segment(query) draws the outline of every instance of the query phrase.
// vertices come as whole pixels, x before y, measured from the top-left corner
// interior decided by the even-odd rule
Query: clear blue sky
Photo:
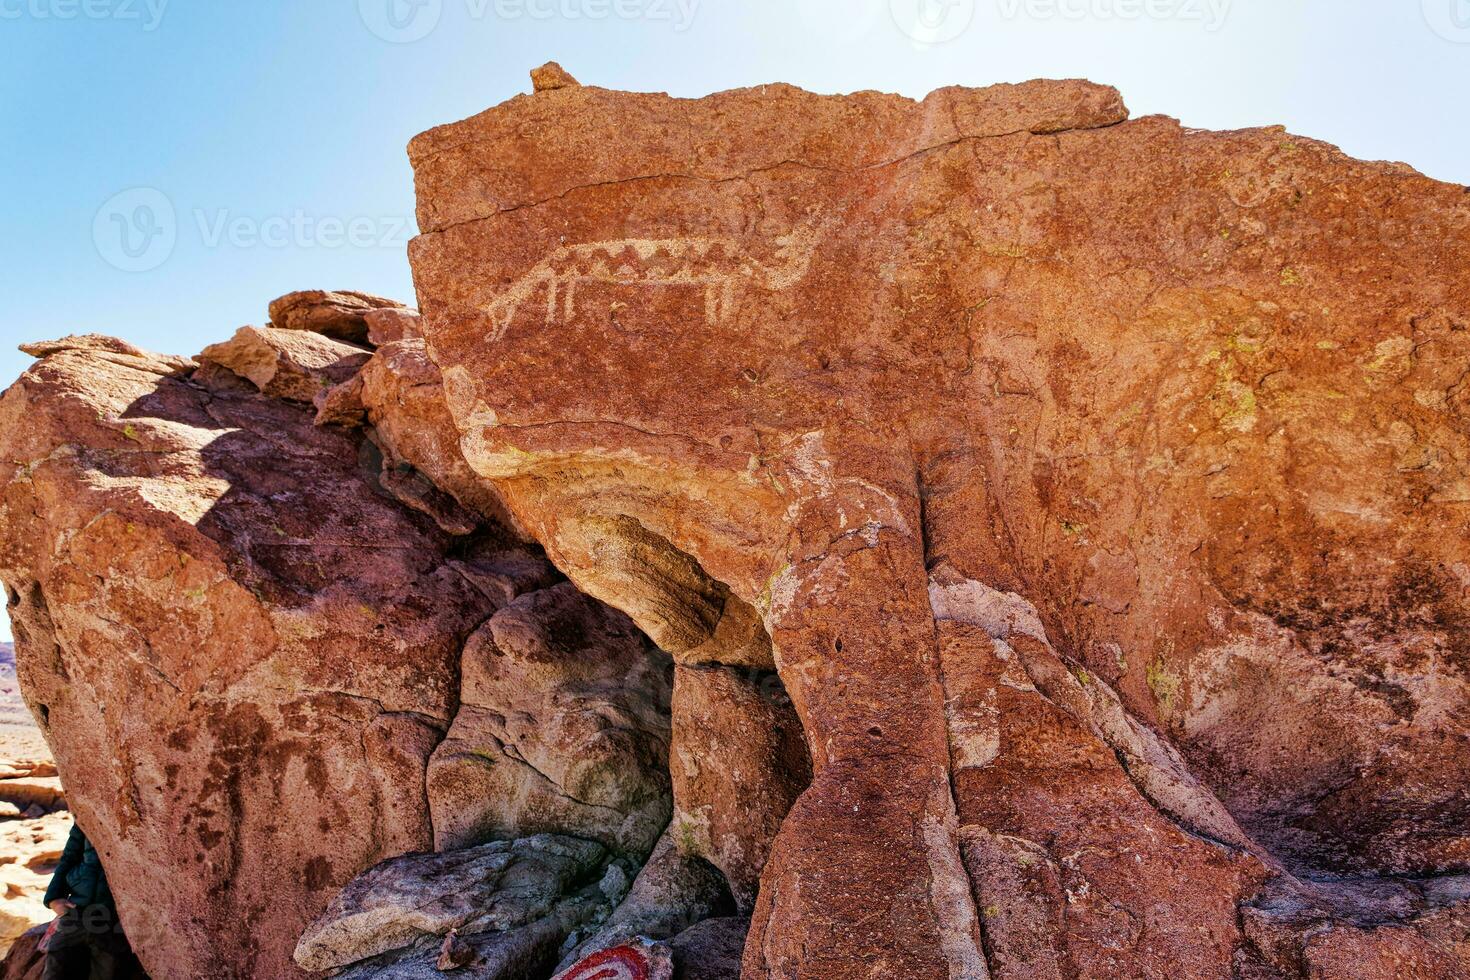
[[[404,243],[412,233],[413,196],[404,144],[425,127],[466,116],[528,88],[527,69],[554,58],[587,84],[689,96],[780,79],[823,93],[875,88],[917,96],[942,85],[1078,76],[1119,86],[1135,116],[1162,112],[1198,128],[1232,128],[1280,123],[1365,158],[1402,160],[1439,179],[1470,183],[1470,0],[0,0],[0,369],[4,385],[27,365],[15,343],[76,332],[104,331],[163,352],[193,353],[242,324],[262,321],[268,299],[297,288],[357,288],[412,300]]]

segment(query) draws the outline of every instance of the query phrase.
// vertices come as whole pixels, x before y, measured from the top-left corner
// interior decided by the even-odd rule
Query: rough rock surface
[[[606,850],[591,841],[548,835],[513,841],[499,841],[446,853],[411,855],[384,862],[353,881],[303,934],[293,957],[304,970],[321,971],[339,968],[432,938],[434,947],[452,929],[466,935],[489,931],[504,932],[524,927],[548,915],[569,889],[600,873],[606,859]]]
[[[308,410],[249,391],[210,390],[151,356],[67,347],[46,356],[0,399],[4,449],[0,456],[0,573],[8,587],[23,690],[54,751],[64,780],[115,884],[124,923],[149,972],[158,977],[293,976],[290,952],[301,930],[354,874],[379,860],[432,845],[423,781],[428,759],[457,706],[459,648],[464,638],[504,601],[475,585],[478,563],[495,561],[488,549],[454,542],[423,516],[396,503],[379,489],[360,434],[314,427]]]
[[[4,958],[0,960],[0,980],[41,980],[44,967],[43,955],[37,947],[45,930],[45,924],[38,924],[16,938]]]
[[[1114,90],[1076,81],[943,90],[919,102],[871,93],[827,98],[777,84],[690,100],[581,87],[538,90],[412,142],[422,234],[410,248],[425,333],[470,467],[496,485],[518,521],[580,588],[624,611],[677,660],[715,634],[724,611],[755,608],[804,731],[814,777],[783,822],[764,867],[745,956],[745,977],[1207,976],[1404,969],[1435,977],[1467,970],[1467,922],[1456,882],[1470,867],[1470,738],[1467,504],[1470,500],[1470,195],[1396,165],[1362,163],[1278,129],[1213,134],[1127,113]],[[1326,894],[1323,877],[1380,882],[1404,901],[1374,904]],[[1320,919],[1268,910],[1250,918],[1269,882]]]
[[[164,358],[93,334],[28,347],[41,360],[0,399],[0,569],[20,642],[20,687],[43,725],[70,796],[117,883],[123,920],[154,976],[302,976],[290,958],[302,931],[347,980],[440,976],[435,964],[451,927],[475,980],[574,976],[1038,978],[1456,978],[1470,973],[1470,194],[1276,130],[1206,134],[1163,119],[1130,120],[1115,91],[1078,81],[942,90],[919,102],[874,93],[825,98],[779,85],[683,100],[613,92],[540,69],[532,93],[413,141],[421,234],[410,250],[423,315],[364,293],[293,293],[249,344],[265,343],[284,383],[252,378],[254,360]],[[588,850],[577,870],[397,885],[405,870],[477,867],[478,854],[513,855],[530,834]],[[264,339],[294,329],[305,345],[371,345],[330,376]],[[528,908],[513,928],[475,931],[496,908]],[[415,920],[404,905],[447,898],[448,914]]]
[[[670,833],[666,833],[641,869],[624,899],[613,914],[590,936],[578,937],[581,941],[562,959],[561,968],[567,968],[599,951],[642,937],[654,940],[670,939],[704,920],[729,914],[733,904],[728,886],[718,871],[704,860],[682,854]]]
[[[369,342],[371,336],[370,315],[382,311],[412,311],[396,301],[365,293],[347,290],[339,291],[308,290],[290,293],[269,303],[269,327],[313,332],[348,342],[360,344]]]
[[[372,310],[364,314],[363,318],[367,328],[367,339],[369,344],[375,347],[380,347],[388,343],[421,337],[419,313],[405,308],[384,308]]]
[[[743,949],[749,924],[749,919],[734,917],[708,918],[677,935],[670,943],[674,961],[674,980],[739,980]]]
[[[576,79],[559,64],[555,62],[549,62],[530,72],[534,92],[544,91],[580,85]]]
[[[317,334],[296,330],[244,326],[230,340],[208,346],[200,354],[201,361],[217,364],[248,380],[264,394],[312,404],[324,390],[351,379],[371,356],[361,348]]]
[[[626,858],[609,881],[626,889],[669,817],[668,743],[671,664],[623,615],[573,591],[538,550],[497,519],[506,512],[493,489],[475,479],[459,454],[436,373],[419,340],[391,342],[375,355],[319,335],[252,327],[249,343],[290,364],[293,352],[351,352],[321,401],[356,406],[335,425],[317,425],[306,392],[250,375],[255,361],[215,347],[202,361],[157,357],[110,338],[82,337],[29,347],[43,359],[0,399],[5,465],[0,471],[0,564],[22,653],[19,679],[106,862],[129,934],[153,975],[202,977],[301,976],[290,957],[302,931],[358,873],[442,838],[459,846],[552,830],[598,829]],[[595,928],[613,910],[610,892],[563,899],[530,927],[474,941],[485,978],[554,967],[568,933]],[[482,800],[454,778],[456,746],[473,756],[490,732],[505,740],[498,793]],[[551,820],[548,798],[583,809],[587,820]],[[47,780],[12,779],[16,786],[59,797]],[[451,776],[431,784],[431,757]],[[399,958],[389,973],[424,965]],[[569,801],[564,785],[590,802]]]
[[[760,875],[782,821],[811,778],[811,765],[800,722],[776,674],[722,665],[697,667],[681,666],[676,669],[673,708],[673,728],[680,734],[669,762],[675,801],[673,839],[684,854],[704,858],[721,871],[740,910],[748,914],[754,906]]]
[[[586,597],[567,582],[519,597],[497,612],[467,643],[462,658],[461,704],[449,731],[429,761],[427,789],[437,849],[448,850],[493,840],[557,831],[592,839],[641,863],[669,821],[671,810],[668,770],[670,665],[625,616]]]
[[[355,377],[322,395],[317,418],[318,424],[369,425],[372,439],[382,452],[384,472],[395,474],[388,489],[409,506],[422,510],[439,521],[449,518],[457,524],[465,518],[454,512],[458,507],[506,530],[512,521],[494,488],[474,475],[459,449],[459,436],[444,401],[440,371],[429,358],[422,339],[385,344]]]

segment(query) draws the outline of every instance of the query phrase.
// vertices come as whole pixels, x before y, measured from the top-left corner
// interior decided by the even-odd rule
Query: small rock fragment
[[[451,929],[444,939],[439,956],[435,965],[440,972],[449,972],[471,964],[477,957],[474,948],[459,938],[457,930]]]
[[[419,312],[408,309],[395,307],[369,311],[363,316],[367,329],[367,342],[375,347],[380,347],[392,342],[422,338]]]
[[[570,87],[580,86],[579,82],[557,63],[552,61],[530,71],[534,91],[538,92]]]

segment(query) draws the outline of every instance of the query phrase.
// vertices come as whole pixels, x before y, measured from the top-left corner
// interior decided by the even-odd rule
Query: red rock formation
[[[361,348],[310,332],[246,326],[239,329],[231,340],[207,346],[201,354],[201,361],[220,366],[249,381],[264,394],[311,404],[324,391],[353,377],[370,356]]]
[[[684,853],[706,859],[723,873],[741,912],[748,914],[754,906],[760,875],[782,821],[812,776],[801,724],[775,674],[717,665],[705,667],[678,667],[675,676],[672,724],[679,736],[669,760],[675,807],[673,838]]]
[[[74,809],[106,862],[130,936],[152,976],[290,976],[290,941],[348,879],[373,862],[431,844],[423,782],[427,760],[457,704],[459,644],[500,601],[476,588],[474,548],[451,557],[452,541],[426,519],[387,500],[364,468],[362,437],[313,426],[311,412],[256,394],[203,388],[171,362],[87,346],[56,350],[37,363],[0,401],[6,445],[0,468],[0,573],[9,586],[23,688],[55,754]]]
[[[461,703],[453,723],[429,761],[427,791],[437,850],[451,850],[490,840],[557,832],[577,835],[643,861],[670,820],[667,661],[627,619],[563,583],[519,597],[496,613],[466,644],[461,663]]]
[[[423,234],[410,248],[427,336],[470,467],[499,488],[518,520],[581,588],[626,612],[677,658],[715,633],[724,609],[757,608],[810,748],[814,779],[784,821],[760,883],[744,976],[1223,975],[1334,962],[1407,963],[1404,942],[1430,944],[1417,976],[1466,969],[1464,906],[1395,876],[1463,875],[1469,843],[1467,654],[1470,314],[1470,197],[1399,166],[1360,163],[1279,130],[1203,134],[1158,117],[1131,122],[1113,90],[1078,82],[939,90],[921,102],[867,93],[838,99],[774,85],[688,100],[575,86],[548,88],[422,135],[411,144]],[[1289,906],[1356,920],[1352,939],[1319,938]],[[1297,882],[1286,904],[1252,904],[1265,880]],[[1357,879],[1330,899],[1303,882],[1325,874]],[[1381,875],[1397,897],[1390,910],[1366,896]]]
[[[396,301],[360,292],[308,290],[288,294],[272,301],[269,307],[270,328],[306,331],[357,344],[371,341],[375,322],[380,332],[398,315],[412,312]]]
[[[0,469],[0,559],[20,648],[20,682],[110,873],[128,934],[154,977],[299,977],[291,955],[303,931],[358,873],[408,852],[472,845],[549,826],[604,837],[621,855],[591,899],[569,899],[504,943],[469,937],[491,965],[555,964],[568,933],[606,919],[668,820],[669,663],[623,615],[575,592],[534,548],[496,520],[506,512],[491,488],[473,478],[453,441],[436,371],[411,339],[370,354],[313,334],[249,327],[200,362],[158,357],[106,337],[80,337],[28,347],[42,359],[0,399],[5,463]],[[312,378],[325,354],[339,425],[317,425],[306,395],[280,378]],[[455,762],[465,756],[469,770],[496,772],[492,794]],[[545,804],[557,798],[592,815],[581,822]],[[362,944],[374,954],[397,942],[388,935]]]
[[[528,94],[412,143],[422,235],[410,249],[423,315],[364,294],[296,293],[272,304],[272,328],[252,328],[198,365],[90,335],[29,347],[41,359],[0,401],[0,564],[18,628],[22,685],[115,880],[127,929],[155,976],[299,976],[289,956],[306,927],[350,978],[429,975],[451,927],[479,977],[650,970],[687,977],[763,978],[1456,977],[1470,972],[1469,617],[1470,196],[1399,166],[1360,163],[1276,129],[1212,135],[1156,118],[1130,121],[1115,91],[1076,81],[940,91],[920,102],[870,93],[828,98],[777,85],[689,100],[588,88],[548,65]],[[593,839],[596,856],[535,882],[497,863],[430,916],[413,900],[447,884],[417,872],[525,850],[540,832]]]

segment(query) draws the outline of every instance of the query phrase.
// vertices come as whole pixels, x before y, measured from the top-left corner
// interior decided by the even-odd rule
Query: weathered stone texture
[[[871,93],[828,98],[774,85],[689,100],[580,87],[541,90],[420,136],[412,145],[423,234],[410,246],[424,329],[470,467],[497,486],[516,518],[578,586],[625,611],[676,658],[714,633],[724,609],[757,609],[810,751],[813,779],[785,819],[760,876],[745,976],[978,976],[988,970],[1222,976],[1254,947],[1236,911],[1269,879],[1464,874],[1470,818],[1463,779],[1470,729],[1467,707],[1470,304],[1470,196],[1397,165],[1361,163],[1278,129],[1208,134],[1157,117],[1129,121],[1114,90],[1074,81],[942,90],[919,102]],[[1406,934],[1463,963],[1463,942],[1425,924],[1460,907],[1443,892],[1341,941],[1345,958],[1395,957]],[[930,603],[933,583],[1016,597],[1036,623],[1019,634],[962,617],[948,621]]]
[[[10,590],[23,689],[53,748],[75,809],[107,862],[130,936],[154,976],[292,976],[288,942],[355,873],[388,856],[431,846],[424,782],[427,760],[457,705],[459,646],[499,602],[474,586],[474,549],[451,558],[451,540],[428,520],[395,504],[377,487],[359,435],[314,427],[310,412],[261,395],[204,388],[178,373],[172,360],[74,347],[50,352],[0,399],[5,435],[0,571]]]
[[[1077,81],[936,91],[921,102],[874,93],[828,98],[778,84],[689,100],[584,87],[548,64],[528,94],[412,142],[421,235],[409,249],[422,313],[362,293],[295,293],[198,361],[160,357],[94,334],[27,347],[40,359],[0,400],[0,563],[20,641],[21,684],[115,881],[127,930],[155,977],[293,977],[303,965],[345,967],[344,978],[435,977],[440,956],[474,978],[629,975],[767,978],[1463,977],[1470,960],[1470,195],[1398,165],[1364,163],[1278,129],[1213,134],[1128,114],[1113,89]],[[586,852],[557,871],[528,839]]]

